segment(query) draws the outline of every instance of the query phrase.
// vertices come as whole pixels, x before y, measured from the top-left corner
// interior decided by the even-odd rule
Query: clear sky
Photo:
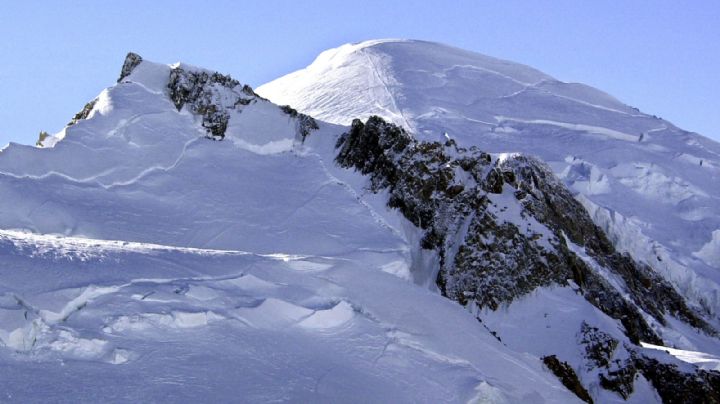
[[[4,3],[0,12],[0,147],[8,142],[33,143],[41,129],[52,133],[60,130],[83,105],[116,81],[126,52],[132,50],[153,61],[169,63],[182,61],[227,73],[254,87],[309,64],[320,51],[346,43],[378,38],[411,38],[441,42],[478,52],[531,65],[559,79],[590,84],[647,113],[658,115],[682,127],[720,141],[720,1],[634,0],[612,1],[544,0],[362,1],[141,1],[125,0],[121,1],[17,1]]]

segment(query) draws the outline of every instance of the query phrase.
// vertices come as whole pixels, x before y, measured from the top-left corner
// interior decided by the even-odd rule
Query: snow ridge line
[[[251,256],[276,260],[289,261],[303,260],[311,258],[334,259],[333,257],[277,253],[264,254],[238,250],[208,249],[204,248],[186,247],[118,240],[108,240],[56,235],[42,235],[14,230],[0,229],[0,240],[6,240],[18,246],[29,246],[40,249],[45,248],[84,248],[95,251],[101,251],[116,252],[121,251],[141,253],[164,252],[180,252],[203,255],[222,255]]]
[[[462,68],[481,71],[496,75],[511,81],[528,88],[538,85],[549,80],[543,79],[535,83],[530,83],[521,81],[494,70],[479,66],[465,64],[467,65],[454,65],[450,67],[443,69],[443,74],[455,69]]]
[[[637,142],[639,138],[639,135],[633,135],[607,128],[583,124],[579,124],[571,123],[540,119],[523,119],[501,116],[496,116],[495,119],[501,123],[506,121],[530,124],[538,124],[555,126],[576,131],[584,132],[590,134],[602,135],[619,140],[633,142]]]
[[[184,157],[187,150],[191,145],[203,139],[203,137],[197,137],[190,140],[184,144],[180,154],[170,166],[155,165],[145,169],[134,177],[128,180],[115,182],[108,184],[101,183],[98,179],[116,172],[116,168],[107,169],[96,175],[82,179],[73,177],[63,173],[55,171],[49,171],[41,175],[34,175],[28,174],[20,175],[8,172],[0,171],[0,176],[4,176],[22,180],[33,180],[40,181],[52,177],[59,177],[68,181],[80,184],[87,184],[96,185],[106,190],[118,187],[132,185],[146,176],[158,171],[167,172],[175,168],[181,161]]]
[[[152,166],[142,171],[135,177],[125,181],[115,182],[103,187],[108,190],[117,187],[132,185],[143,178],[155,172],[167,172],[175,168],[185,156],[187,149],[193,144],[205,138],[202,137],[197,137],[191,139],[184,144],[180,154],[171,165],[166,167],[159,165]]]
[[[641,113],[637,114],[634,114],[612,108],[584,101],[571,97],[551,92],[548,93],[553,96],[565,99],[574,102],[587,106],[595,108],[625,115],[632,117],[646,117],[646,115]]]
[[[491,69],[479,66],[471,65],[455,65],[451,67],[443,69],[443,74],[446,74],[447,72],[457,68],[464,68],[482,71],[501,77],[523,86],[523,88],[510,94],[499,97],[500,98],[510,98],[523,93],[530,89],[538,89],[541,84],[553,82],[563,84],[572,84],[556,80],[542,79],[540,81],[533,83],[529,83],[521,81]],[[644,114],[634,114],[581,100],[573,97],[563,95],[546,90],[543,90],[550,95],[587,106],[633,117],[642,117],[647,116]]]

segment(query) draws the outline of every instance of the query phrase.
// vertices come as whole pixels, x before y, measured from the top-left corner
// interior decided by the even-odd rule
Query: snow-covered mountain
[[[720,144],[699,135],[681,130],[665,120],[641,112],[596,89],[580,84],[561,82],[530,67],[435,43],[409,40],[377,40],[343,46],[323,52],[310,66],[257,88],[258,93],[277,103],[289,104],[300,111],[329,122],[348,125],[353,119],[377,115],[407,128],[421,139],[444,141],[445,135],[465,146],[474,145],[485,151],[498,153],[517,152],[537,156],[549,164],[590,212],[594,221],[606,231],[617,248],[646,263],[673,283],[694,305],[707,313],[717,325],[720,312]]]
[[[0,384],[4,401],[231,401],[262,402],[282,400],[321,402],[363,401],[430,402],[479,400],[564,401],[573,399],[539,360],[503,346],[460,306],[409,281],[409,248],[396,223],[388,223],[356,190],[362,190],[363,177],[334,165],[334,143],[345,128],[312,120],[263,100],[231,78],[189,66],[153,64],[130,54],[118,84],[103,91],[65,130],[44,140],[45,149],[13,144],[0,153],[0,341]],[[301,140],[307,127],[316,127],[305,143]],[[224,131],[212,125],[225,121]]]
[[[622,253],[543,160],[523,154],[493,153],[452,133],[435,143],[434,133],[381,113],[409,130],[363,112],[349,127],[314,119],[290,106],[276,106],[236,80],[204,68],[156,64],[129,53],[117,83],[86,105],[61,132],[39,139],[39,148],[14,144],[0,151],[0,378],[4,401],[574,402],[720,401],[720,365],[716,318],[695,306],[653,270],[653,267]],[[365,92],[360,64],[344,88]],[[336,99],[338,111],[368,108]],[[340,85],[328,70],[327,83]]]

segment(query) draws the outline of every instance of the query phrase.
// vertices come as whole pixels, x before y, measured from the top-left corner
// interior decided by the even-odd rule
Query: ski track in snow
[[[111,167],[97,174],[83,178],[77,178],[55,171],[49,171],[41,175],[19,175],[12,173],[0,171],[0,175],[22,180],[32,180],[39,181],[54,177],[58,177],[74,183],[96,185],[106,190],[109,190],[116,187],[131,186],[147,176],[157,172],[167,172],[175,168],[183,159],[187,150],[191,145],[203,140],[203,136],[199,135],[197,137],[193,137],[183,144],[182,148],[179,154],[172,163],[166,166],[160,165],[151,166],[145,169],[132,178],[127,180],[112,182],[108,184],[101,182],[99,179],[112,176],[119,168]],[[125,120],[114,129],[110,131],[106,137],[115,136],[117,132],[138,121],[142,118],[151,115],[157,115],[161,113],[152,113],[148,114],[137,114],[129,120]],[[83,148],[88,146],[75,142],[75,144],[80,144]]]
[[[391,232],[399,238],[406,239],[403,233],[391,225],[366,202],[350,185],[333,175],[328,168],[320,155],[316,153],[311,153],[312,156],[315,157],[330,181],[342,187],[356,199],[360,205],[361,205],[369,212],[376,222]]]
[[[129,180],[114,182],[107,185],[99,184],[104,188],[108,190],[117,187],[131,186],[147,176],[148,176],[157,172],[169,172],[179,165],[185,156],[187,149],[192,145],[203,140],[203,137],[198,136],[189,140],[184,144],[180,153],[174,161],[173,163],[168,166],[156,165],[145,169],[137,175]]]
[[[413,130],[413,127],[405,117],[402,110],[398,106],[395,100],[393,93],[390,89],[384,78],[384,75],[380,74],[378,67],[374,60],[372,55],[365,49],[362,52],[371,68],[376,80],[382,85],[383,89],[391,101],[393,110],[389,110],[383,106],[377,104],[375,105],[387,111],[392,115],[399,115],[402,120],[402,125],[409,130]]]

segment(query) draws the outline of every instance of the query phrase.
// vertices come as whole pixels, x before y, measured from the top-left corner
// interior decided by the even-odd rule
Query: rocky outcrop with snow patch
[[[706,312],[716,326],[720,325],[720,280],[717,248],[712,248],[713,235],[720,227],[720,144],[702,136],[677,128],[671,123],[627,105],[608,94],[583,84],[563,82],[528,66],[437,43],[416,40],[387,39],[348,44],[323,52],[307,67],[258,87],[258,93],[277,103],[289,104],[300,111],[334,123],[349,124],[355,119],[376,115],[411,130],[418,139],[444,142],[443,134],[448,134],[462,147],[476,146],[490,153],[517,152],[541,158],[592,211],[592,217],[610,238],[617,249],[632,255],[635,261],[644,262],[675,286],[691,305]]]
[[[521,155],[492,156],[473,147],[466,149],[449,140],[445,143],[417,141],[400,127],[386,122],[378,117],[371,117],[365,123],[355,119],[349,131],[339,138],[337,161],[343,167],[352,168],[369,177],[369,189],[374,192],[387,192],[387,206],[397,210],[424,234],[419,247],[436,252],[439,258],[437,284],[444,295],[477,313],[486,307],[495,310],[537,289],[551,285],[576,286],[577,293],[598,309],[621,324],[629,343],[656,341],[662,345],[662,338],[650,325],[649,320],[665,325],[668,318],[675,317],[713,337],[717,333],[699,314],[692,310],[670,284],[649,268],[616,251],[601,229],[593,223],[587,212],[544,163],[534,158]],[[617,343],[595,338],[587,353],[588,360],[603,363],[608,362]],[[559,372],[563,367],[556,357],[552,362]],[[606,348],[598,348],[605,341]]]
[[[263,99],[256,94],[250,86],[241,84],[231,77],[220,73],[188,68],[178,65],[171,70],[168,86],[169,95],[179,112],[185,106],[194,114],[199,115],[202,119],[202,125],[208,133],[208,137],[218,140],[224,139],[231,116],[229,110],[242,111],[243,107]],[[297,131],[302,141],[309,135],[311,130],[317,130],[318,126],[314,119],[286,106],[280,109],[297,121]]]

